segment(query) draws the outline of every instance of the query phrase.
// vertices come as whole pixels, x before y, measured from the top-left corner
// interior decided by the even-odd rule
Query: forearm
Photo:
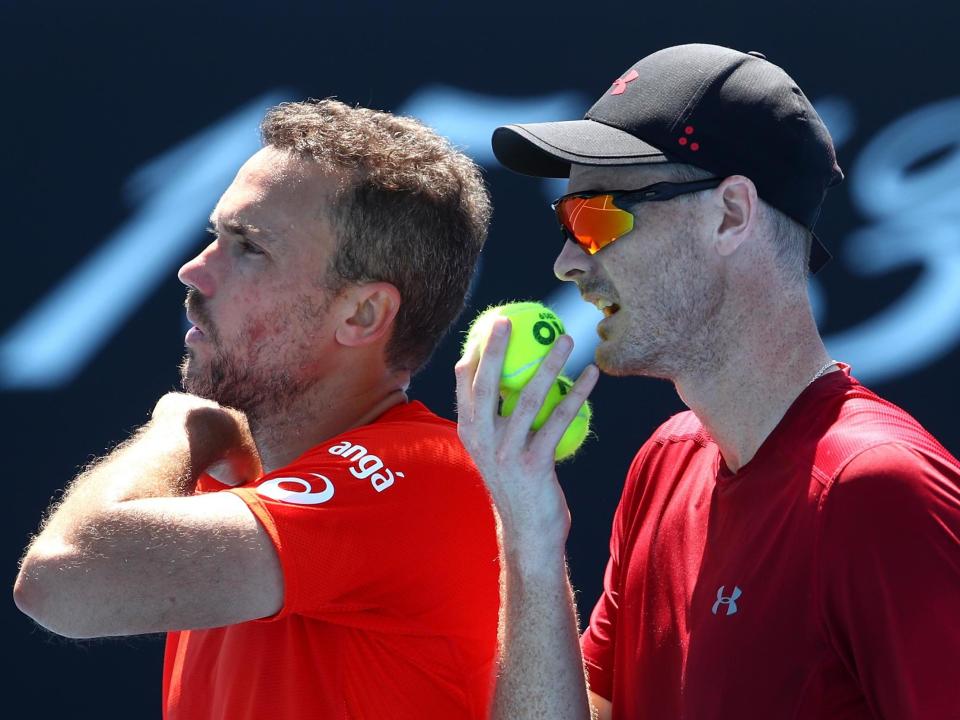
[[[105,581],[104,567],[125,561],[124,527],[136,521],[136,513],[125,513],[124,509],[137,500],[183,494],[193,489],[189,448],[183,433],[165,432],[155,425],[148,424],[127,441],[82,472],[68,487],[62,500],[51,508],[37,535],[26,550],[14,588],[15,601],[20,609],[49,630],[71,637],[88,637],[104,633],[87,629],[103,625],[89,622],[104,608],[110,607],[100,593],[110,588],[110,581]]]
[[[85,538],[94,542],[101,536],[99,524],[110,522],[112,510],[129,501],[151,498],[184,496],[192,493],[201,472],[217,470],[232,485],[258,475],[261,467],[246,419],[239,413],[198,397],[179,393],[168,393],[159,400],[153,411],[151,420],[109,455],[90,466],[68,486],[63,500],[52,508],[28,554],[44,541],[59,552]]]
[[[67,637],[87,637],[145,632],[177,625],[179,617],[203,625],[221,617],[259,617],[255,613],[276,607],[275,597],[267,598],[252,615],[217,614],[183,600],[194,597],[188,589],[212,578],[220,584],[219,563],[198,571],[212,557],[223,557],[231,543],[222,546],[219,535],[232,529],[239,540],[256,535],[263,545],[267,572],[274,568],[275,556],[268,537],[257,535],[258,524],[240,500],[217,492],[200,498],[191,498],[200,473],[219,471],[236,485],[261,471],[245,417],[198,397],[171,392],[159,400],[148,423],[123,444],[84,471],[68,487],[62,501],[55,505],[23,558],[13,593],[18,607],[43,626]],[[206,524],[209,513],[219,518],[211,535]],[[248,570],[241,560],[235,569],[242,574]],[[221,610],[230,607],[229,597],[219,604]]]
[[[197,474],[192,466],[190,448],[185,431],[181,428],[147,424],[105,457],[93,463],[69,484],[62,500],[51,509],[30,549],[41,543],[72,544],[91,534],[89,525],[108,514],[111,508],[125,501],[153,497],[178,496],[193,492]]]
[[[501,649],[493,715],[494,720],[539,718],[588,720],[590,713],[583,664],[579,645],[577,613],[562,551],[547,560],[529,561],[510,553],[501,553],[502,604],[501,611]]]
[[[457,365],[458,434],[477,466],[492,497],[498,520],[502,580],[499,672],[494,697],[493,717],[499,720],[538,718],[589,720],[591,712],[579,641],[577,616],[567,570],[564,549],[570,526],[570,513],[557,477],[555,460],[557,444],[583,405],[598,376],[597,368],[588,366],[539,430],[530,430],[573,346],[569,336],[560,337],[525,388],[511,416],[499,415],[499,386],[510,322],[496,319],[482,354],[477,343],[468,345],[467,353]]]

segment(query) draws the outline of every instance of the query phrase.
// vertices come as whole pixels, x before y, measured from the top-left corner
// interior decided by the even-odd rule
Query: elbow
[[[48,592],[44,585],[44,571],[41,564],[28,555],[22,562],[13,589],[13,595],[15,604],[20,611],[38,623],[46,627],[42,620],[45,614],[48,603]]]
[[[70,603],[71,594],[68,588],[64,586],[65,574],[62,570],[63,563],[50,560],[39,560],[28,556],[23,561],[14,585],[13,594],[15,603],[18,609],[44,628],[58,635],[73,639],[85,639],[97,636],[82,621],[84,614]]]

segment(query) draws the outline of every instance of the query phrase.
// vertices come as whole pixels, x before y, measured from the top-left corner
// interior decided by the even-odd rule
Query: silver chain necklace
[[[824,375],[825,372],[832,367],[837,364],[837,361],[831,360],[818,370],[816,374],[810,380],[805,387],[809,387],[812,383]]]

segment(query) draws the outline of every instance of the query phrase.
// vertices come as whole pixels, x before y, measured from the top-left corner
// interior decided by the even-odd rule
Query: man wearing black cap
[[[812,231],[827,189],[842,179],[829,134],[811,104],[789,76],[761,55],[706,45],[685,45],[651,54],[617,78],[581,121],[502,126],[493,135],[494,152],[506,167],[528,175],[569,178],[569,192],[553,204],[567,241],[554,266],[559,279],[576,282],[583,297],[603,310],[596,360],[611,375],[643,375],[671,380],[690,410],[666,421],[637,453],[614,520],[604,590],[581,641],[563,551],[571,519],[552,463],[554,447],[599,375],[590,365],[541,430],[529,434],[530,423],[573,344],[562,337],[508,419],[497,417],[497,384],[509,323],[499,321],[483,354],[471,349],[457,367],[460,434],[493,495],[502,524],[503,642],[495,704],[497,717],[586,718],[591,708],[601,718],[956,718],[960,708],[960,621],[960,464],[911,417],[857,383],[849,367],[828,357],[812,316],[805,280],[830,258]]]

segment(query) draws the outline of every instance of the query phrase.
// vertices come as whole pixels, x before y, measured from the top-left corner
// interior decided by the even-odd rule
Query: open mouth
[[[615,314],[620,310],[620,306],[616,303],[606,300],[605,298],[590,294],[584,294],[583,296],[584,300],[592,304],[607,318],[608,318]]]

